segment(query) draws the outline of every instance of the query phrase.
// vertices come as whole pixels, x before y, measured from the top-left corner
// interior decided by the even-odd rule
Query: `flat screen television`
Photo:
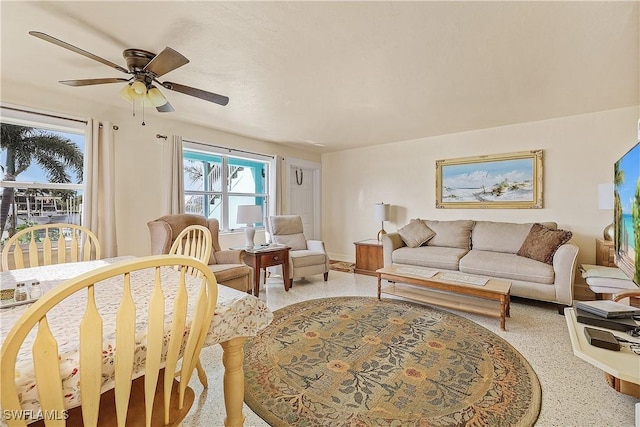
[[[614,164],[614,225],[615,229],[614,238],[615,260],[616,265],[630,277],[636,284],[640,285],[640,141]]]

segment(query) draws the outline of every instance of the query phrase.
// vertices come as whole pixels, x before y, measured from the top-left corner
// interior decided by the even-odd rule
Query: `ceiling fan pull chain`
[[[144,98],[141,102],[142,106],[142,121],[141,125],[144,126],[146,125],[144,119],[144,107],[145,109],[144,102]]]

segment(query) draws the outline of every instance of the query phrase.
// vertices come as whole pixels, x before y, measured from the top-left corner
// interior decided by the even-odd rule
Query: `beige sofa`
[[[398,232],[385,234],[382,239],[384,267],[392,264],[426,267],[441,270],[459,271],[463,273],[489,278],[505,279],[512,282],[511,295],[560,304],[559,310],[573,303],[573,288],[578,248],[575,244],[568,242],[560,245],[555,252],[548,248],[548,263],[517,254],[525,249],[529,250],[526,255],[542,248],[535,246],[545,244],[533,231],[533,223],[522,224],[514,223],[466,220],[444,221],[420,220],[435,234],[425,243],[416,247],[408,247],[403,239],[402,234],[413,245],[417,244],[408,239],[406,227],[401,228]],[[541,223],[545,227],[536,226],[536,230],[557,230],[556,223]],[[566,233],[566,239],[570,238],[570,233]],[[561,234],[553,231],[548,234]]]
[[[191,225],[201,225],[207,227],[212,234],[213,246],[209,263],[209,267],[213,272],[219,284],[246,292],[251,292],[253,281],[253,269],[245,264],[243,260],[246,254],[244,250],[222,250],[218,242],[219,224],[217,219],[207,219],[201,215],[183,214],[167,215],[147,223],[150,232],[151,248],[151,254],[167,254],[174,240],[183,229]]]

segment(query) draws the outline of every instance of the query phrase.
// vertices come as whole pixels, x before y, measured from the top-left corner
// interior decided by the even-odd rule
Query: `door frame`
[[[322,234],[321,233],[322,216],[321,207],[321,164],[319,163],[306,160],[293,158],[285,158],[285,171],[286,193],[287,200],[286,207],[286,213],[290,215],[291,185],[291,168],[298,167],[312,169],[314,181],[313,190],[313,198],[314,220],[313,228],[314,234],[313,238],[317,239],[321,239]]]

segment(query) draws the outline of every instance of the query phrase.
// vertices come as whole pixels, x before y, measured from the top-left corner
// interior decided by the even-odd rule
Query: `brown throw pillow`
[[[571,239],[572,235],[571,231],[559,230],[554,230],[546,227],[536,222],[532,227],[528,235],[516,255],[530,258],[542,262],[549,264],[553,264],[553,257],[558,247],[567,242]]]
[[[419,247],[435,236],[437,234],[419,219],[412,219],[410,223],[399,229],[398,233],[407,246],[411,248]]]

